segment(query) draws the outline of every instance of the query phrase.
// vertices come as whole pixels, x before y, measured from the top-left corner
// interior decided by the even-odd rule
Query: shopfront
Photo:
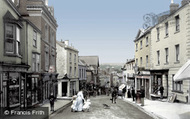
[[[41,74],[39,73],[28,73],[27,75],[26,86],[26,90],[27,94],[26,92],[27,98],[27,107],[31,107],[41,102],[42,102],[42,87]]]
[[[159,89],[161,85],[162,86],[164,87],[164,97],[168,97],[168,71],[170,70],[152,70],[151,73],[151,95],[155,97],[160,97],[160,93]]]
[[[25,89],[26,73],[25,73],[27,68],[28,68],[27,66],[19,65],[12,66],[10,65],[3,65],[1,66],[3,70],[3,72],[1,69],[0,74],[0,105],[1,107],[10,108],[14,108],[18,107],[21,108],[25,107],[25,101],[26,93]]]

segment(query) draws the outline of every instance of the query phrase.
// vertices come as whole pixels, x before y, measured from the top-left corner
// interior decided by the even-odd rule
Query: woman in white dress
[[[77,97],[74,109],[76,111],[84,111],[82,110],[83,106],[83,99],[84,101],[83,92],[81,91],[79,91],[77,95]]]

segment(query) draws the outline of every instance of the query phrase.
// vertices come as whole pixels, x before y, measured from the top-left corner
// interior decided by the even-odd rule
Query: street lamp
[[[136,63],[135,64],[134,68],[135,74],[135,93],[137,93],[137,80],[136,76],[137,76],[138,67]]]

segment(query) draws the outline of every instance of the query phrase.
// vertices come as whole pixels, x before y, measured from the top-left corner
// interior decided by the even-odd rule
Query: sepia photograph
[[[190,119],[190,0],[86,0],[0,0],[0,119]]]

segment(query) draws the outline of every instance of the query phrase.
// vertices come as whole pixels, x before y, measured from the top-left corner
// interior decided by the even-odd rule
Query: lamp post
[[[135,64],[134,68],[135,74],[135,93],[137,93],[137,80],[136,76],[137,76],[138,67],[136,63]]]

